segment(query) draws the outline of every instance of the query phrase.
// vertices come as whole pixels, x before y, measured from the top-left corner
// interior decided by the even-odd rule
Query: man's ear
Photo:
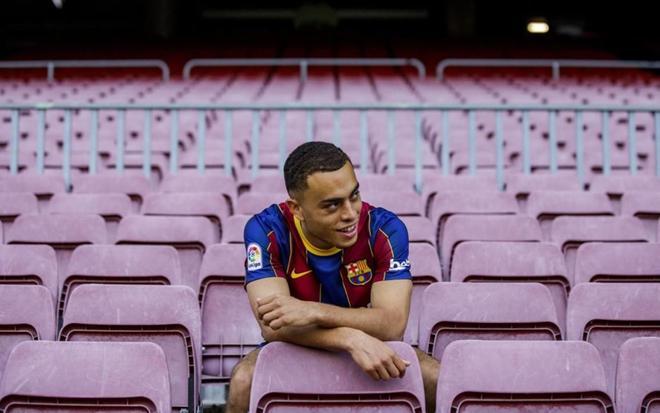
[[[299,201],[294,197],[290,196],[289,197],[286,201],[288,207],[292,214],[301,221],[304,221],[304,219]]]

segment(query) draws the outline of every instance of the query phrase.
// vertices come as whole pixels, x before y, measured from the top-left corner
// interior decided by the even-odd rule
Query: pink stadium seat
[[[569,174],[564,173],[550,174],[509,174],[506,178],[506,191],[514,195],[518,201],[522,211],[526,212],[526,201],[531,191],[578,191],[581,189],[578,181],[574,173],[570,172]]]
[[[587,282],[615,282],[619,283],[630,282],[660,282],[660,244],[640,243],[599,243],[595,242],[580,245],[577,250],[575,265],[575,284]]]
[[[36,285],[0,285],[0,302],[2,306],[0,313],[0,380],[3,376],[3,371],[8,357],[13,348],[21,342],[31,340],[53,340],[55,335],[55,322],[54,309],[51,294],[45,287]]]
[[[468,339],[491,340],[561,340],[561,333],[553,302],[548,290],[539,283],[502,283],[494,284],[472,283],[435,283],[426,288],[423,296],[419,332],[419,341],[420,349],[440,361],[444,351],[451,342]]]
[[[215,193],[221,194],[225,199],[230,215],[234,214],[235,210],[237,194],[237,187],[234,179],[223,174],[214,173],[210,171],[200,174],[196,171],[192,172],[186,171],[180,171],[175,175],[169,174],[165,176],[159,187],[159,191],[164,193],[177,192],[183,192],[188,193],[192,192]]]
[[[613,216],[614,212],[613,208],[606,194],[602,193],[598,193],[575,191],[532,191],[527,200],[527,214],[539,221],[546,240],[549,239],[549,234],[552,221],[559,216]]]
[[[376,207],[380,207],[388,210],[400,216],[423,216],[423,210],[420,196],[415,192],[411,190],[401,191],[389,191],[375,190],[369,191],[365,190],[361,190],[361,199]]]
[[[553,221],[550,232],[552,242],[561,248],[565,258],[568,278],[572,283],[575,266],[575,258],[577,249],[581,244],[589,242],[647,242],[646,233],[642,225],[637,219],[629,217],[559,217]]]
[[[52,247],[45,245],[0,245],[0,285],[5,284],[41,285],[47,288],[51,295],[53,302],[57,300],[58,288],[58,274],[56,254]]]
[[[215,193],[151,193],[145,198],[142,210],[142,215],[169,216],[193,216],[206,217],[216,228],[220,240],[222,237],[222,228],[225,221],[230,213],[226,203],[221,194]]]
[[[616,383],[616,407],[618,413],[636,413],[644,411],[649,413],[656,412],[660,409],[660,384],[657,379],[660,375],[660,338],[650,337],[628,339],[620,348],[617,364]]]
[[[86,412],[117,412],[119,405],[122,411],[137,411],[153,413],[169,413],[170,409],[169,383],[165,355],[160,347],[152,343],[72,343],[50,342],[25,342],[17,346],[9,357],[6,368],[6,374],[0,384],[0,410],[7,413],[33,411],[53,413],[67,411]]]
[[[200,217],[135,216],[134,216],[129,216],[121,221],[118,230],[116,244],[145,245],[170,245],[177,249],[181,266],[181,283],[196,290],[198,286],[198,276],[203,254],[209,246],[219,241],[217,228],[208,219]]]
[[[64,180],[61,175],[40,175],[32,173],[24,173],[16,175],[8,175],[0,178],[0,193],[5,192],[24,192],[33,193],[37,198],[39,203],[39,207],[42,208],[47,204],[49,199],[56,193],[60,193],[66,191]]]
[[[73,191],[76,193],[120,193],[128,195],[131,199],[133,203],[134,212],[139,212],[140,207],[144,198],[152,189],[151,183],[143,176],[119,174],[115,172],[110,172],[100,175],[82,175],[73,180]]]
[[[559,248],[552,244],[546,243],[524,242],[490,242],[470,241],[461,244],[455,249],[450,278],[451,282],[526,282],[541,283],[549,289],[556,311],[559,326],[563,329],[565,325],[565,311],[571,285],[567,277],[564,259]]]
[[[146,341],[158,344],[166,355],[171,395],[172,412],[185,408],[194,411],[198,403],[201,357],[201,320],[196,294],[190,288],[182,286],[118,285],[98,285],[86,284],[78,287],[71,294],[64,316],[63,324],[59,337],[60,341]]]
[[[485,412],[521,412],[535,411],[567,413],[597,412],[614,413],[613,402],[608,393],[605,376],[598,352],[591,344],[581,342],[525,341],[497,341],[465,340],[451,343],[446,348],[442,359],[437,391],[438,413]]]
[[[289,196],[285,193],[254,193],[251,192],[240,195],[237,202],[237,214],[253,215],[274,204],[278,204],[285,201]]]
[[[432,227],[431,221],[427,217],[413,216],[401,216],[400,218],[405,225],[408,231],[409,239],[410,243],[427,243],[431,245],[435,248],[436,244],[435,239],[436,237]]]
[[[603,362],[610,392],[614,392],[616,365],[619,349],[624,342],[630,338],[648,336],[660,336],[660,285],[656,284],[624,283],[581,283],[574,288],[569,298],[567,317],[567,340],[584,340],[594,345],[599,350]]]
[[[413,279],[413,287],[408,321],[403,341],[414,346],[418,345],[418,331],[423,291],[431,284],[438,282],[442,280],[442,272],[439,260],[437,257],[436,251],[432,246],[421,243],[411,243],[409,246],[409,257]]]
[[[60,278],[59,287],[60,294],[58,298],[58,319],[63,316],[69,298],[74,290],[79,286],[85,284],[140,284],[181,285],[181,274],[179,258],[176,250],[172,246],[136,245],[82,245],[74,250],[70,260],[64,277]]]
[[[203,377],[205,399],[209,399],[208,395],[216,392],[212,388],[223,387],[228,384],[232,369],[240,359],[262,342],[261,332],[250,306],[244,286],[245,266],[245,247],[241,244],[217,244],[211,246],[205,253],[200,270],[199,287],[199,297],[202,315],[203,374],[207,375]],[[211,383],[220,383],[219,387]]]
[[[431,220],[436,229],[437,239],[437,243],[440,244],[444,233],[447,219],[453,215],[509,215],[518,213],[518,207],[515,199],[512,195],[505,193],[493,191],[478,191],[473,192],[465,191],[457,191],[453,192],[443,192],[437,194],[431,207]]]
[[[633,216],[641,220],[651,240],[660,241],[656,238],[656,234],[658,227],[658,220],[660,217],[660,191],[626,191],[621,198],[621,216]]]
[[[424,184],[422,196],[425,210],[425,216],[431,217],[431,208],[437,194],[441,194],[446,192],[465,191],[494,191],[497,187],[497,183],[494,175],[463,176],[455,175],[450,175],[446,176],[438,174],[431,176],[426,176]]]
[[[6,231],[10,228],[12,223],[19,214],[34,214],[38,213],[36,196],[31,193],[4,193],[0,192],[0,221],[3,225],[3,230]]]
[[[151,156],[150,182],[155,186],[162,181],[163,177],[168,169],[168,159],[164,154],[158,153],[152,153]],[[144,177],[143,169],[144,161],[144,157],[142,153],[136,154],[126,153],[123,160],[124,164],[124,171],[119,173],[125,176],[139,176]],[[117,159],[115,153],[111,153],[110,157],[106,161],[106,166],[109,170],[113,170],[109,173],[118,173],[115,169],[117,165]]]
[[[224,227],[223,232],[222,243],[229,244],[244,244],[244,230],[245,226],[248,221],[252,216],[250,215],[233,215],[228,218]]]
[[[537,221],[530,217],[514,215],[458,215],[449,216],[446,223],[443,238],[440,245],[442,268],[446,278],[451,274],[452,256],[460,243],[468,241],[513,241],[532,242],[541,241],[541,231]]]
[[[411,362],[403,378],[385,381],[375,381],[360,369],[346,352],[336,353],[307,348],[281,342],[267,344],[260,352],[255,369],[250,398],[250,412],[274,413],[288,411],[338,412],[356,409],[369,411],[390,412],[424,412],[424,393],[419,366],[415,353],[409,345],[398,342],[389,342],[388,345],[402,358]]]
[[[91,214],[64,214],[59,216],[47,215],[26,214],[18,217],[8,233],[5,240],[6,244],[43,244],[52,246],[56,253],[57,261],[58,277],[63,276],[73,250],[78,246],[86,244],[105,244],[107,239],[105,223],[99,215]]]
[[[133,213],[133,207],[131,201],[128,195],[116,193],[107,193],[105,194],[55,194],[51,199],[45,211],[51,214],[96,214],[101,216],[105,220],[108,238],[108,242],[113,242],[116,236],[117,228],[121,219]]]

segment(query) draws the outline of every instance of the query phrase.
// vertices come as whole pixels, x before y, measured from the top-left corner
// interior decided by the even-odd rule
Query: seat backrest
[[[574,287],[569,298],[567,313],[567,339],[572,340],[583,340],[592,343],[600,352],[607,377],[610,390],[614,388],[617,357],[621,344],[630,338],[644,336],[660,336],[660,284],[622,283],[582,283]]]
[[[404,191],[389,191],[375,190],[367,191],[361,189],[361,199],[372,205],[386,209],[400,216],[408,216],[412,217],[423,216],[423,210],[420,196],[411,189]]]
[[[246,251],[244,246],[239,244],[218,244],[210,247],[205,254],[200,271],[199,297],[201,305],[203,327],[202,334],[202,346],[204,350],[204,373],[228,382],[232,369],[241,358],[263,341],[260,328],[251,309],[244,285]]]
[[[55,193],[61,193],[66,191],[64,180],[62,175],[39,174],[33,173],[22,173],[17,175],[9,175],[5,176],[0,179],[0,192],[26,192],[34,194],[38,200],[40,208],[44,207]]]
[[[62,318],[68,300],[73,290],[83,284],[138,284],[181,285],[181,270],[177,252],[172,246],[157,245],[83,245],[73,251],[65,276],[60,279],[58,303],[58,318]]]
[[[226,223],[223,227],[222,243],[233,244],[235,243],[240,244],[244,244],[244,230],[245,226],[252,215],[238,214],[240,215],[234,215],[227,218]]]
[[[309,409],[320,412],[329,411],[337,411],[338,407],[345,409],[354,409],[358,407],[379,412],[423,412],[425,404],[423,387],[419,365],[414,351],[409,345],[399,342],[386,343],[402,358],[411,362],[403,378],[385,381],[376,381],[362,371],[346,352],[335,353],[298,346],[282,342],[273,342],[261,349],[255,368],[250,397],[250,412],[272,413],[296,410]]]
[[[621,200],[621,215],[626,216],[634,216],[641,220],[645,228],[650,239],[658,242],[657,234],[658,224],[658,218],[660,218],[660,191],[626,191]]]
[[[474,283],[432,283],[423,293],[419,333],[419,345],[421,350],[440,360],[447,345],[454,341],[468,339],[497,340],[561,340],[561,333],[550,291],[539,283],[500,283],[496,284]]]
[[[560,216],[610,216],[614,215],[613,207],[605,193],[586,192],[578,191],[534,191],[529,194],[527,202],[527,214],[540,222],[544,235],[548,238],[551,223],[554,218]]]
[[[448,218],[445,227],[443,238],[440,245],[441,258],[444,275],[448,276],[451,272],[452,257],[456,247],[462,242],[471,241],[507,241],[530,242],[541,241],[541,232],[538,222],[531,217],[512,215],[453,215]]]
[[[165,193],[170,193],[174,192],[179,193],[217,193],[222,194],[226,201],[229,208],[230,214],[236,213],[237,186],[233,178],[222,174],[213,173],[209,171],[201,174],[196,171],[192,172],[178,171],[176,175],[169,174],[165,176],[159,187],[159,191]]]
[[[197,297],[193,289],[183,286],[116,285],[85,284],[75,289],[70,296],[59,337],[60,341],[150,341],[160,345],[167,356],[173,409],[192,408],[197,405],[197,393],[199,389],[201,358],[201,320]]]
[[[605,377],[598,352],[592,345],[582,342],[544,341],[509,341],[461,340],[448,345],[442,358],[437,390],[438,412],[445,413],[506,411],[510,412],[541,411],[566,412],[614,412],[613,402],[607,392]]]
[[[448,192],[463,191],[469,191],[473,192],[482,191],[492,191],[498,186],[494,175],[465,176],[459,175],[449,175],[445,176],[438,174],[431,176],[426,176],[423,188],[422,199],[425,210],[425,216],[432,217],[432,205],[437,195]]]
[[[429,218],[418,216],[401,216],[400,219],[405,225],[408,231],[409,241],[412,243],[427,243],[433,246],[435,250],[436,244],[436,236]]]
[[[602,243],[594,242],[580,245],[577,250],[575,265],[575,284],[587,282],[660,282],[660,244],[644,243]]]
[[[274,204],[278,204],[286,200],[289,196],[284,193],[255,193],[249,192],[239,196],[237,203],[237,213],[240,214],[253,215],[259,213],[264,209]]]
[[[18,215],[23,214],[30,213],[34,214],[38,212],[38,205],[36,196],[34,194],[27,192],[20,192],[16,193],[0,192],[0,220],[4,223],[11,223]]]
[[[146,194],[152,191],[152,183],[145,177],[140,175],[122,174],[113,171],[107,173],[95,175],[82,175],[76,178],[73,183],[73,193],[120,193],[128,195],[131,199],[133,203],[134,212],[139,212],[140,207]]]
[[[657,177],[640,175],[635,176],[625,175],[611,175],[607,176],[603,175],[596,175],[590,185],[590,191],[600,192],[604,192],[611,196],[621,196],[624,192],[633,190],[654,191],[660,191],[660,181]]]
[[[194,289],[198,287],[198,276],[203,254],[207,247],[219,241],[217,227],[206,218],[181,216],[174,217],[164,216],[129,216],[121,221],[118,228],[116,244],[170,245],[177,249],[181,265],[182,283]]]
[[[105,223],[101,216],[94,214],[61,214],[57,216],[46,214],[26,214],[18,217],[14,222],[5,239],[6,244],[44,244],[52,246],[55,250],[57,259],[58,277],[63,276],[73,249],[83,244],[105,244],[107,240],[107,232]]]
[[[58,288],[58,275],[57,260],[55,252],[52,247],[45,245],[0,245],[0,284],[31,284],[42,285],[46,287],[50,293],[53,301],[57,300]]]
[[[51,294],[45,287],[36,285],[0,285],[0,301],[2,308],[0,312],[0,378],[2,378],[4,366],[11,351],[18,343],[28,340],[53,340],[55,335],[55,322],[54,309]]]
[[[617,412],[621,413],[656,412],[660,410],[660,383],[658,379],[660,375],[660,338],[654,337],[630,338],[621,347],[618,358],[616,378],[616,402]]]
[[[648,237],[641,222],[635,218],[629,217],[577,217],[565,216],[556,218],[551,225],[550,234],[550,240],[560,247],[565,256],[567,271],[570,280],[574,280],[575,260],[578,246],[583,243],[590,242],[646,242]]]
[[[3,412],[28,411],[49,411],[53,412],[70,411],[84,412],[117,411],[117,404],[127,411],[158,413],[170,413],[169,383],[165,355],[160,347],[152,343],[72,343],[36,341],[20,343],[11,354],[6,366],[6,372],[0,383],[0,408]]]

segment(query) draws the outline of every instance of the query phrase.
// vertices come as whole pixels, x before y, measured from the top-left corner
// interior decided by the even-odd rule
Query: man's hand
[[[348,352],[359,367],[376,380],[387,380],[404,376],[406,368],[410,365],[410,362],[402,359],[388,346],[381,341],[369,335],[358,330],[354,330],[354,333],[348,343]]]
[[[283,327],[305,327],[315,325],[319,319],[318,314],[317,303],[300,300],[290,296],[281,294],[274,294],[266,297],[257,299],[257,312],[264,325],[268,326],[273,330],[277,330]]]

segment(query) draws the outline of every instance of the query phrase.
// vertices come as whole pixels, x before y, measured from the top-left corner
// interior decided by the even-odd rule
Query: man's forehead
[[[357,180],[352,166],[348,163],[343,167],[334,171],[322,171],[316,172],[307,177],[307,192],[319,198],[345,197],[350,195],[357,184]]]

